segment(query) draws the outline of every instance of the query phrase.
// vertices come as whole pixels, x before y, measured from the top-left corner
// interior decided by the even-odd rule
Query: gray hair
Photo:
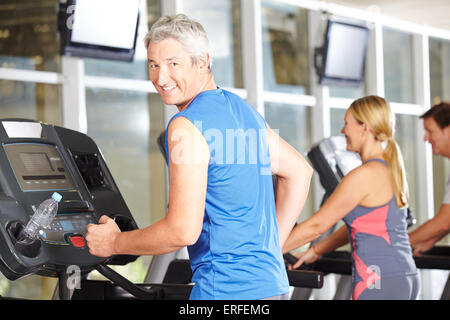
[[[207,34],[202,25],[183,14],[176,14],[178,15],[167,16],[163,16],[154,23],[144,39],[145,48],[146,46],[147,50],[150,43],[151,42],[157,43],[168,38],[173,38],[179,41],[188,51],[191,55],[193,63],[196,64],[201,57],[205,57],[209,52],[209,43]],[[212,64],[212,59],[210,55],[209,69]]]

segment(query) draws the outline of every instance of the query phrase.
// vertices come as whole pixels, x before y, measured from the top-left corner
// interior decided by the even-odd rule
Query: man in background
[[[436,243],[450,232],[450,174],[449,176],[444,197],[440,208],[437,214],[431,219],[409,234],[410,241],[414,255],[420,255],[424,252],[430,250]],[[432,146],[433,154],[443,156],[450,159],[450,103],[443,102],[432,107],[420,117],[424,122],[425,135],[424,140],[429,142]]]

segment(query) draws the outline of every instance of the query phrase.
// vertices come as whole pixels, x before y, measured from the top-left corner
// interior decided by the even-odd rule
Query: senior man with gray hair
[[[103,257],[119,254],[156,255],[167,253],[188,246],[195,285],[191,293],[190,299],[283,299],[287,297],[289,287],[281,250],[283,244],[296,221],[305,203],[313,170],[302,156],[272,131],[257,111],[235,94],[216,86],[211,69],[211,60],[206,32],[200,24],[183,15],[161,17],[152,27],[145,39],[148,53],[148,63],[150,78],[165,104],[177,106],[179,112],[169,122],[166,135],[166,150],[169,168],[169,206],[166,216],[147,228],[121,233],[113,220],[105,216],[101,218],[98,225],[89,225],[86,238],[91,254]],[[272,180],[272,172],[279,178],[274,196]]]

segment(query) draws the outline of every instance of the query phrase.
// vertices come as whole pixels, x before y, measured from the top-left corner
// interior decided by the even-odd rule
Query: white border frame
[[[367,84],[369,93],[384,96],[383,53],[382,28],[387,27],[413,34],[413,41],[415,76],[414,84],[417,104],[391,103],[394,113],[419,116],[430,107],[430,91],[428,45],[429,37],[450,41],[450,30],[444,30],[391,18],[373,12],[351,8],[328,2],[313,0],[267,0],[272,2],[311,10],[310,40],[311,49],[316,46],[311,26],[317,25],[317,16],[322,11],[345,18],[364,20],[372,24],[374,36],[368,50]],[[312,138],[315,142],[330,134],[330,108],[347,108],[351,100],[342,98],[330,97],[328,88],[316,85],[314,69],[311,73],[312,95],[304,95],[264,91],[263,80],[261,8],[261,0],[241,0],[242,19],[245,23],[242,32],[244,89],[229,88],[234,92],[246,99],[264,116],[264,102],[273,102],[312,107]],[[87,122],[85,94],[86,87],[136,91],[152,93],[156,92],[150,81],[90,76],[85,75],[83,60],[78,58],[62,57],[62,73],[16,69],[0,68],[0,79],[62,85],[62,125],[83,132],[87,132]],[[419,225],[434,215],[433,200],[433,173],[431,149],[422,141],[423,129],[420,121],[418,121],[417,132],[417,166],[416,170],[418,187],[419,207],[417,211]],[[183,0],[162,0],[162,15],[182,12]],[[432,284],[424,281],[422,285],[423,298],[430,298]],[[166,118],[173,112],[167,107]],[[317,209],[319,201],[315,201]]]

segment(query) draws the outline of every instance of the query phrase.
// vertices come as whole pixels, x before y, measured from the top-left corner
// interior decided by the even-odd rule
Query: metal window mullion
[[[114,90],[122,90],[143,92],[150,93],[155,93],[157,92],[153,85],[152,81],[144,80],[140,80],[121,78],[116,78],[97,76],[84,76],[84,82],[86,87],[95,88],[109,89]]]
[[[62,125],[67,128],[78,131],[83,133],[87,133],[87,123],[86,100],[84,76],[84,62],[81,58],[62,56],[61,60],[63,80],[62,87]]]
[[[308,106],[314,106],[316,103],[316,98],[311,95],[307,95],[287,93],[271,91],[264,91],[263,96],[265,102],[268,102],[280,104],[284,104]]]
[[[330,126],[330,104],[329,87],[318,85],[318,77],[315,70],[314,63],[310,63],[310,83],[311,91],[316,100],[316,104],[312,106],[311,113],[311,131],[311,139],[312,143],[316,143],[326,137],[329,137],[331,133]],[[308,30],[310,57],[310,61],[313,62],[314,56],[314,48],[322,46],[323,37],[317,35],[322,35],[325,28],[325,24],[322,18],[322,13],[318,11],[309,11],[308,24]],[[324,191],[316,174],[313,178],[314,179],[312,187],[313,193],[314,212],[316,212],[320,207],[324,193]]]
[[[17,81],[31,82],[49,84],[63,84],[63,79],[62,75],[54,72],[27,70],[18,69],[0,68],[0,79],[4,80]]]
[[[367,88],[367,93],[376,95],[384,97],[385,93],[384,82],[384,68],[383,45],[383,31],[382,26],[379,22],[375,22],[371,34],[370,42],[368,47],[367,58],[367,74],[366,78]]]
[[[263,95],[264,91],[263,86],[262,39],[262,23],[261,0],[243,0],[241,3],[241,13],[242,25],[246,27],[242,29],[243,70],[244,87],[247,92],[247,102],[251,105],[264,117],[264,102]]]

